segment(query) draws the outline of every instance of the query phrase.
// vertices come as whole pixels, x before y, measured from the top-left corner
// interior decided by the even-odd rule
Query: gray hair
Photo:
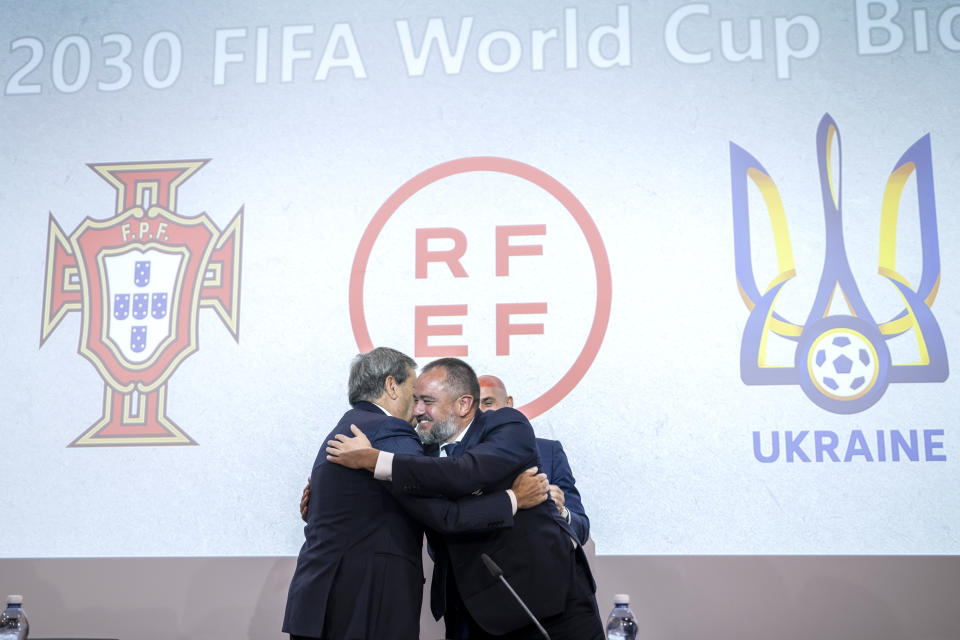
[[[411,369],[416,370],[416,362],[408,356],[396,350],[385,347],[377,347],[369,352],[358,355],[352,360],[348,382],[348,398],[351,405],[361,401],[374,401],[382,395],[388,377],[393,377],[398,384],[403,384],[411,373]]]
[[[444,369],[446,373],[445,383],[455,398],[464,395],[471,395],[473,399],[473,406],[478,407],[480,395],[480,388],[477,375],[470,365],[457,358],[447,357],[432,361],[424,367],[421,373],[425,373],[433,369]]]

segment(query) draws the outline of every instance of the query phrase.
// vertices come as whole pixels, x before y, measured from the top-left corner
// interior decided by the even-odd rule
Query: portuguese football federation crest
[[[238,337],[242,207],[222,232],[205,213],[190,217],[177,214],[177,190],[206,160],[146,163],[94,164],[89,166],[116,189],[115,214],[105,219],[86,218],[68,237],[51,214],[49,225],[40,347],[68,312],[80,311],[82,319],[78,352],[93,365],[104,381],[103,415],[69,446],[183,445],[196,443],[166,414],[167,382],[180,363],[198,349],[198,315],[201,308],[213,308],[236,341]]]

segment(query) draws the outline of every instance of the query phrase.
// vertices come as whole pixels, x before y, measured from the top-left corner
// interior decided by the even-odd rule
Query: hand
[[[351,423],[350,430],[354,434],[352,437],[344,434],[337,434],[334,440],[328,441],[328,445],[327,452],[333,455],[338,455],[343,452],[372,448],[370,442],[364,433],[355,425]],[[331,448],[335,450],[331,452]]]
[[[307,517],[308,507],[310,495],[310,478],[308,478],[307,484],[304,488],[301,499],[300,504],[300,514],[303,521],[307,523]]]
[[[548,492],[548,485],[546,475],[542,473],[537,474],[537,466],[526,470],[516,477],[511,488],[516,496],[519,509],[528,509],[538,505],[546,500]]]
[[[372,448],[370,442],[359,428],[351,424],[352,437],[344,434],[337,434],[334,440],[327,441],[327,460],[342,466],[353,469],[365,469],[372,472],[374,471],[379,451]]]
[[[558,511],[562,514],[565,507],[565,502],[564,493],[558,485],[549,484],[549,491],[550,497],[553,501]]]

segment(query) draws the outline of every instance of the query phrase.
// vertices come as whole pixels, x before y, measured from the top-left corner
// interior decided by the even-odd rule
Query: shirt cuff
[[[516,496],[512,489],[507,489],[506,492],[511,501],[512,515],[516,515],[518,508],[518,504]]]
[[[565,506],[564,506],[561,511],[561,515],[566,521],[569,525],[571,522],[571,514],[567,507]]]
[[[378,480],[388,481],[392,481],[392,466],[394,454],[390,452],[380,451],[377,460],[374,472],[374,478]]]

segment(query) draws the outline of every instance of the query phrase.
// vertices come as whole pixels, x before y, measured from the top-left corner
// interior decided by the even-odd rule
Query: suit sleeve
[[[414,430],[408,423],[396,418],[389,418],[380,424],[375,434],[368,434],[372,446],[377,449],[397,454],[418,455],[423,455],[423,450],[419,439]]]
[[[454,458],[435,458],[395,455],[393,463],[393,485],[403,493],[414,495],[439,495],[450,498],[456,498],[509,488],[517,475],[527,468],[538,464],[538,458],[532,427],[520,413],[512,409],[501,409],[490,423],[472,425],[483,429],[480,439],[461,456]]]
[[[457,499],[419,497],[406,494],[394,489],[392,494],[409,514],[425,526],[442,534],[449,534],[485,531],[513,526],[514,518],[510,499],[505,491],[498,491],[480,496],[469,496]]]
[[[444,497],[415,497],[398,490],[393,483],[384,483],[386,487],[410,515],[427,527],[443,534],[488,530],[513,526],[512,504],[505,491],[497,491],[487,495],[462,497],[456,500]],[[384,451],[424,458],[421,442],[413,430],[405,423],[391,421],[379,430],[375,438],[371,439],[371,444],[376,448]]]
[[[564,502],[570,514],[570,524],[580,543],[585,544],[589,537],[589,520],[584,509],[579,492],[575,485],[575,480],[565,452],[560,442],[554,442],[553,447],[553,459],[552,468],[549,473],[549,482],[558,486],[564,493]]]

